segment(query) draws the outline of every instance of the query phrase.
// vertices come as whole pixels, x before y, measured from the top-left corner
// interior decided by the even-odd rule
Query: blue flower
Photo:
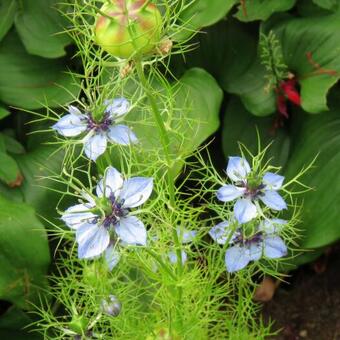
[[[72,229],[76,230],[76,240],[78,244],[78,254],[79,258],[93,258],[101,254],[106,251],[105,256],[110,267],[113,267],[119,260],[119,255],[115,249],[111,245],[112,241],[116,241],[117,236],[125,245],[146,245],[146,230],[144,224],[135,216],[131,215],[130,209],[137,207],[144,203],[150,196],[153,189],[153,178],[135,177],[124,180],[121,174],[114,167],[108,167],[105,172],[104,178],[100,181],[96,187],[96,192],[97,198],[93,199],[90,195],[84,195],[86,202],[71,207],[66,210],[62,216],[62,220]]]
[[[197,232],[192,230],[182,229],[179,226],[177,229],[177,233],[179,240],[183,245],[186,244],[190,243],[193,241],[197,234]],[[168,256],[170,261],[173,265],[177,263],[177,253],[175,249],[173,249],[168,252]],[[184,265],[187,260],[187,256],[186,252],[182,249],[181,252],[182,264]]]
[[[234,206],[234,213],[235,217],[239,223],[247,223],[258,215],[258,211],[255,202],[260,200],[268,207],[274,210],[279,211],[287,208],[287,206],[281,195],[277,192],[282,186],[284,179],[284,177],[271,172],[266,172],[261,180],[249,181],[249,175],[251,171],[249,164],[246,159],[239,157],[230,157],[226,171],[228,176],[235,184],[224,185],[216,193],[218,199],[224,202],[227,202],[237,200]]]
[[[224,244],[228,242],[231,246],[226,250],[225,259],[226,268],[228,272],[233,272],[238,271],[247,266],[249,262],[258,260],[262,257],[273,259],[282,257],[287,254],[287,248],[284,242],[280,236],[278,236],[282,228],[286,223],[286,221],[279,219],[271,219],[261,223],[254,234],[248,237],[243,234],[240,228],[235,231],[233,231],[229,222],[227,221],[222,222],[212,228],[209,232],[210,236],[219,244]]]
[[[105,152],[107,145],[107,141],[113,142],[122,145],[127,145],[137,142],[137,138],[130,128],[124,125],[117,124],[123,115],[124,115],[129,111],[130,105],[128,101],[124,98],[118,98],[110,100],[105,100],[104,104],[106,108],[102,120],[99,122],[95,121],[90,113],[82,113],[79,109],[74,106],[68,106],[69,113],[61,118],[57,123],[51,127],[64,137],[72,137],[77,136],[86,131],[87,135],[83,138],[84,146],[84,151],[88,158],[95,161],[99,156]]]

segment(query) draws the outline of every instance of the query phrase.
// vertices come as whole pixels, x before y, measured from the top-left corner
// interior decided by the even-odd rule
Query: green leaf
[[[18,166],[15,160],[10,156],[4,152],[0,152],[0,180],[4,181],[6,184],[10,185],[15,182],[20,173]]]
[[[275,117],[255,117],[245,109],[239,99],[234,96],[230,101],[225,111],[222,135],[223,150],[226,157],[231,156],[239,155],[239,143],[243,143],[253,154],[257,154],[258,148],[258,134],[259,134],[262,147],[272,143],[267,153],[266,158],[271,160],[271,164],[279,166],[284,166],[286,163],[289,155],[291,140],[287,130],[282,128],[274,129]]]
[[[318,154],[315,166],[302,178],[302,182],[314,189],[304,195],[303,208],[301,218],[303,222],[302,228],[304,238],[301,246],[304,248],[315,248],[324,246],[337,240],[340,238],[340,230],[338,208],[340,204],[340,177],[339,173],[340,163],[340,110],[336,100],[337,107],[333,106],[331,111],[322,115],[310,116],[299,112],[300,117],[292,123],[297,126],[292,151],[285,172],[287,179],[294,177],[302,167],[307,166],[313,159]]]
[[[11,31],[0,44],[0,99],[7,104],[27,109],[36,109],[46,106],[55,107],[70,101],[76,97],[79,91],[72,76],[65,73],[66,70],[62,60],[50,60],[34,56],[27,54],[18,37],[15,31]]]
[[[21,308],[30,308],[26,301],[35,301],[37,297],[37,287],[42,287],[45,283],[45,275],[49,264],[50,258],[47,237],[46,233],[43,227],[36,217],[33,209],[29,206],[25,204],[12,202],[0,196],[0,298],[11,302]]]
[[[330,10],[334,10],[334,9],[338,8],[339,2],[338,4],[338,0],[312,0],[312,2],[322,8]]]
[[[239,5],[238,10],[235,16],[239,20],[244,22],[248,22],[258,20],[267,20],[273,13],[286,11],[292,8],[295,4],[296,0],[279,0],[281,1],[273,0],[252,0],[250,1],[244,1],[244,5]]]
[[[180,19],[182,29],[180,33],[176,35],[175,40],[181,40],[186,38],[190,36],[191,32],[195,31],[204,27],[212,25],[220,20],[228,14],[231,9],[239,0],[197,0],[193,1],[189,1],[185,1],[188,3],[192,3],[181,13],[179,20]]]
[[[301,87],[301,96],[302,108],[309,113],[319,113],[328,109],[327,104],[327,94],[330,88],[337,82],[340,77],[340,55],[337,48],[340,44],[340,13],[319,17],[303,18],[289,18],[285,20],[281,20],[277,23],[264,25],[266,31],[273,29],[281,43],[284,59],[290,70],[296,75]]]
[[[6,150],[9,153],[17,154],[21,154],[25,153],[25,149],[24,148],[16,139],[9,135],[5,133],[1,133],[2,137],[3,137]]]
[[[7,33],[11,27],[14,21],[15,14],[17,9],[17,1],[15,0],[2,0],[0,4],[0,19],[1,17],[0,24],[0,42]]]
[[[0,107],[0,120],[10,115],[10,111],[7,109],[1,106]]]
[[[58,1],[52,0],[26,0],[24,1],[20,1],[20,6],[17,14],[15,18],[15,26],[28,53],[47,58],[56,58],[65,55],[65,51],[64,47],[69,44],[71,40],[69,36],[65,33],[61,34],[65,29],[66,25],[66,21],[58,11]]]

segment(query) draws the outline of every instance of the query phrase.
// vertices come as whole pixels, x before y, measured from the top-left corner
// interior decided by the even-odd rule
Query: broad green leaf
[[[337,240],[340,238],[340,226],[338,208],[340,204],[340,176],[339,172],[340,164],[340,117],[339,100],[337,100],[331,110],[321,115],[309,116],[299,111],[300,119],[292,123],[297,126],[294,135],[294,141],[292,151],[285,172],[286,178],[292,178],[299,172],[301,168],[308,165],[317,154],[318,156],[315,165],[302,179],[302,182],[314,189],[304,195],[303,210],[301,215],[303,235],[302,247],[307,248],[316,248],[324,246]]]
[[[291,139],[286,128],[275,128],[276,117],[256,117],[247,111],[240,102],[240,100],[234,97],[230,101],[225,111],[222,134],[223,151],[226,157],[231,156],[239,155],[239,143],[244,144],[253,154],[257,154],[259,142],[261,143],[262,148],[272,143],[267,153],[267,159],[271,158],[271,164],[283,167],[286,163],[289,155]],[[260,140],[257,138],[259,134]]]
[[[327,104],[327,94],[330,88],[337,82],[340,77],[340,52],[340,13],[319,17],[303,18],[291,18],[281,21],[277,24],[272,25],[268,22],[268,26],[264,25],[265,30],[273,29],[281,43],[284,59],[290,70],[296,75],[301,87],[301,94],[302,108],[309,113],[319,113],[328,109]]]
[[[57,58],[65,55],[64,47],[70,43],[70,38],[66,33],[61,34],[65,29],[66,25],[66,21],[58,11],[58,5],[59,1],[51,0],[26,0],[19,2],[20,6],[17,14],[15,18],[15,26],[28,53],[47,58]]]
[[[4,107],[0,106],[0,120],[10,115],[10,111]]]
[[[176,35],[175,40],[181,40],[187,38],[192,32],[200,29],[204,27],[212,25],[220,20],[228,14],[231,9],[239,0],[196,0],[194,1],[188,0],[186,5],[190,4],[181,14],[179,19],[181,23],[182,28],[179,34]]]
[[[292,8],[295,4],[296,0],[279,0],[281,1],[273,0],[253,0],[249,1],[245,0],[243,5],[239,5],[238,10],[235,17],[244,22],[248,22],[258,20],[267,20],[273,13],[286,11]]]
[[[77,96],[79,90],[75,83],[73,77],[66,73],[66,69],[62,60],[50,60],[34,56],[27,54],[16,33],[12,30],[0,44],[0,99],[7,104],[27,109],[36,109],[46,106],[55,107],[70,101]]]
[[[15,14],[17,9],[17,1],[15,0],[1,0],[0,5],[0,19],[1,17],[0,24],[0,41],[2,40],[4,36],[5,36],[11,27],[14,21]]]
[[[16,162],[11,156],[4,152],[0,152],[0,180],[11,186],[16,180],[20,174],[20,172],[18,166]]]
[[[25,149],[24,148],[16,139],[9,135],[5,133],[0,133],[2,136],[4,140],[5,147],[7,152],[11,154],[21,154],[25,153]]]
[[[11,302],[21,308],[31,308],[27,303],[28,300],[34,301],[37,297],[37,287],[42,287],[45,283],[45,276],[50,260],[49,250],[46,232],[41,224],[36,217],[34,211],[29,205],[21,203],[15,203],[0,196],[0,298]]]
[[[337,8],[338,8],[339,3],[338,0],[312,0],[313,2],[314,3],[320,7],[329,10],[333,10]]]

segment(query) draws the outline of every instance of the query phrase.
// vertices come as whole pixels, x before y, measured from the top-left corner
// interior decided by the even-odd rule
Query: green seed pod
[[[76,333],[82,335],[80,334],[84,334],[87,330],[88,322],[89,324],[88,319],[81,315],[73,315],[71,322],[69,324],[69,328]]]
[[[134,55],[139,55],[148,53],[154,50],[160,39],[161,34],[162,22],[161,14],[155,4],[150,3],[146,0],[108,0],[101,8],[96,20],[95,27],[95,39],[96,43],[109,53],[117,57],[124,58],[129,58]]]

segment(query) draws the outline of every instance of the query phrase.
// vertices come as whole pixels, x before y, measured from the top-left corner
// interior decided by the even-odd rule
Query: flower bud
[[[102,6],[97,17],[95,27],[95,40],[105,51],[117,57],[124,58],[128,58],[135,54],[143,54],[151,52],[159,42],[161,33],[162,22],[161,15],[155,4],[151,3],[146,4],[146,0],[110,0]]]
[[[69,328],[73,331],[78,334],[83,334],[86,332],[88,324],[88,319],[81,315],[73,315],[71,322],[69,324]]]
[[[115,317],[119,315],[121,310],[122,306],[119,300],[113,295],[109,295],[108,299],[103,299],[101,303],[101,308],[102,312],[111,316]]]

